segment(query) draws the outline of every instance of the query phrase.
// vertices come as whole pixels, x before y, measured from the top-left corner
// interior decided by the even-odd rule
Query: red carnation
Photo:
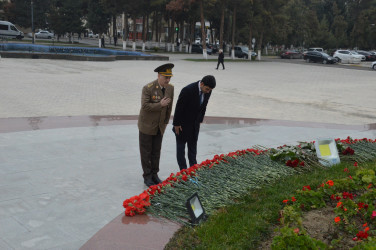
[[[347,147],[343,152],[342,150],[342,154],[345,155],[353,155],[354,154],[354,150],[349,147]]]
[[[308,184],[307,186],[303,186],[303,191],[307,191],[312,189],[311,188]]]

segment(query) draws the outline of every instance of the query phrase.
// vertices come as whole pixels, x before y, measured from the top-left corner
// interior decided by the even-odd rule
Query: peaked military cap
[[[172,71],[172,67],[173,69],[174,65],[175,64],[169,63],[162,65],[158,67],[154,70],[154,72],[158,72],[160,74],[164,76],[171,76],[169,77],[173,76]]]

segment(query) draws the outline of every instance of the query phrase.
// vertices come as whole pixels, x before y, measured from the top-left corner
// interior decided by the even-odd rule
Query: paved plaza
[[[374,110],[376,103],[374,96],[376,72],[337,68],[330,65],[324,67],[313,64],[296,64],[269,62],[230,62],[226,60],[226,70],[215,70],[216,62],[194,62],[183,60],[188,54],[170,55],[170,62],[175,63],[174,76],[171,81],[175,86],[175,102],[182,87],[201,78],[207,74],[213,74],[217,80],[217,87],[208,107],[207,114],[213,116],[259,118],[353,124],[373,123],[376,117]],[[151,61],[82,62],[61,60],[27,60],[2,58],[0,62],[1,85],[0,100],[0,117],[76,116],[85,115],[138,115],[140,103],[141,87],[156,78],[153,69],[164,62]],[[202,58],[198,54],[189,57]]]
[[[156,78],[155,67],[167,62],[147,61],[82,62],[76,61],[15,59],[1,58],[0,63],[0,249],[78,249],[103,227],[123,212],[122,200],[141,193],[146,187],[143,183],[138,146],[138,132],[136,121],[139,110],[142,87]],[[202,125],[198,143],[198,162],[211,158],[216,154],[225,153],[258,145],[273,147],[326,137],[334,138],[351,136],[355,138],[376,138],[376,83],[376,72],[369,70],[358,70],[354,67],[340,68],[333,65],[295,64],[274,60],[232,62],[225,58],[226,70],[215,70],[216,62],[189,61],[185,58],[200,59],[201,55],[166,54],[175,65],[171,82],[175,87],[175,104],[181,89],[188,84],[210,73],[216,77],[217,83],[208,105],[206,123]],[[166,130],[162,146],[160,178],[164,179],[179,170],[175,158],[175,140],[170,124]],[[102,125],[103,120],[107,121],[107,125]]]

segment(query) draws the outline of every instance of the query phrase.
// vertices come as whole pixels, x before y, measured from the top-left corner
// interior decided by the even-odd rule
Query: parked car
[[[339,63],[360,63],[362,59],[361,60],[361,56],[354,54],[348,50],[338,50],[334,52],[333,57],[335,57]]]
[[[309,48],[308,51],[313,51],[324,52],[324,49],[322,48]]]
[[[198,36],[195,40],[195,44],[201,44],[201,38],[199,37]],[[209,43],[209,39],[207,37],[206,39],[206,43]]]
[[[5,21],[0,21],[0,38],[13,38],[20,39],[24,38],[24,33],[18,30],[15,26],[15,25],[9,22]]]
[[[192,44],[192,53],[203,53],[203,48],[201,44]],[[212,54],[212,50],[211,49],[207,47],[207,54],[211,55]]]
[[[376,70],[376,61],[374,61],[373,63],[372,61],[371,68],[374,70]]]
[[[324,49],[322,48],[309,48],[309,49],[304,51],[303,54],[303,58],[305,54],[306,55],[307,52],[309,51],[313,51],[324,52]]]
[[[89,32],[88,37],[91,38],[97,38],[100,36],[97,34],[92,33],[94,32]]]
[[[370,52],[359,50],[355,52],[357,52],[357,53],[365,56],[365,60],[368,61],[375,61],[376,59],[376,54],[373,54]]]
[[[361,58],[362,61],[365,61],[366,59],[367,58],[363,55],[353,50],[350,50],[351,53],[356,56],[360,58]]]
[[[289,50],[282,52],[280,55],[281,58],[283,59],[287,58],[288,59],[301,59],[303,58],[303,54],[301,52],[294,50]]]
[[[248,59],[249,50],[248,47],[244,46],[236,46],[234,47],[235,57]],[[257,56],[257,53],[253,51],[252,50],[251,56],[254,57],[252,56]],[[232,49],[230,49],[229,54],[231,57],[231,53]]]
[[[308,51],[304,56],[304,60],[305,60],[308,62],[319,62],[325,64],[329,64],[327,63],[333,64],[337,62],[337,59],[323,52],[313,51]]]
[[[35,33],[35,38],[43,38],[50,39],[54,37],[54,33],[44,30],[40,30],[39,32]]]
[[[205,45],[208,47],[206,48],[210,48],[212,50],[212,54],[214,54],[218,52],[218,46],[216,45],[210,44]]]

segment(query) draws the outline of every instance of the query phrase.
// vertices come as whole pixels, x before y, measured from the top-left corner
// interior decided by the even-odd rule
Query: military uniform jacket
[[[148,84],[143,87],[141,99],[141,107],[138,120],[138,127],[140,131],[145,134],[152,135],[156,135],[159,129],[163,135],[166,127],[169,122],[170,117],[171,113],[174,94],[174,86],[170,84],[165,88],[165,94],[164,96],[160,86],[156,80]],[[161,106],[160,102],[164,97],[172,99],[169,105],[164,107]]]

